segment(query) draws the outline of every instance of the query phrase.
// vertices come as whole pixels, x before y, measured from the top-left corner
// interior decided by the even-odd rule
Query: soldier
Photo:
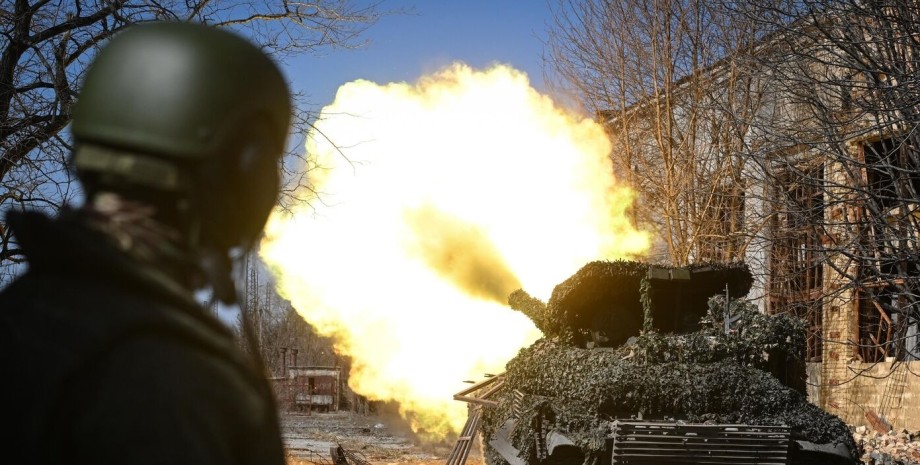
[[[237,463],[282,464],[284,459],[275,405],[265,376],[237,347],[230,331],[193,299],[194,290],[209,286],[224,303],[236,300],[231,271],[232,254],[247,250],[258,236],[277,197],[279,185],[278,163],[288,132],[291,109],[289,90],[276,65],[255,46],[231,33],[199,25],[177,23],[138,25],[114,37],[89,67],[73,119],[74,152],[70,161],[85,190],[85,203],[80,209],[66,209],[54,220],[36,212],[9,213],[7,218],[29,262],[28,270],[0,294],[0,399],[5,430],[1,452],[5,463]]]

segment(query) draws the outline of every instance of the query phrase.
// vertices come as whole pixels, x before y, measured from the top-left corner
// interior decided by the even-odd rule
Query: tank
[[[487,465],[592,465],[674,463],[854,464],[860,453],[847,426],[838,418],[809,403],[805,395],[805,324],[789,315],[766,315],[745,300],[754,279],[745,264],[703,264],[674,269],[633,261],[593,261],[556,287],[547,303],[516,290],[508,299],[511,307],[527,315],[544,332],[544,337],[522,351],[506,365],[506,372],[462,393],[461,400],[471,401],[471,422],[475,415]]]

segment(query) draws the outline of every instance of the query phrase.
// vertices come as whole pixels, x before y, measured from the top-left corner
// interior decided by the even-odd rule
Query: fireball
[[[602,127],[591,120],[566,112],[531,87],[525,74],[502,64],[483,71],[457,64],[413,83],[378,84],[361,80],[341,86],[333,103],[323,109],[307,138],[306,148],[311,191],[305,204],[272,214],[259,252],[275,276],[279,291],[318,332],[335,338],[337,351],[353,358],[349,387],[371,399],[397,401],[404,416],[421,436],[436,440],[461,428],[466,416],[466,405],[452,400],[452,394],[464,388],[462,381],[504,371],[504,364],[541,335],[526,317],[506,307],[508,294],[519,288],[546,301],[554,286],[590,260],[639,257],[648,247],[648,236],[634,228],[626,215],[634,194],[617,182],[609,160],[611,146]]]

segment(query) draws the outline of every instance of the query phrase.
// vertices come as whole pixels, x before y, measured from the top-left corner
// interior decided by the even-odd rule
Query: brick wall
[[[834,275],[827,275],[825,285],[826,298],[823,307],[823,334],[824,340],[819,382],[815,383],[818,387],[819,397],[818,405],[828,411],[841,417],[848,423],[852,423],[849,414],[849,403],[841,397],[841,393],[849,390],[856,375],[850,368],[852,364],[858,361],[855,357],[857,327],[854,315],[854,307],[851,296],[853,291],[835,289]],[[861,420],[855,424],[864,424]]]
[[[855,220],[853,206],[843,202],[840,207],[825,210],[825,220],[831,240],[825,250],[829,264],[824,267],[823,334],[824,342],[820,367],[811,366],[809,376],[809,399],[826,410],[841,417],[847,424],[871,426],[875,418],[882,417],[895,429],[920,430],[920,361],[894,363],[886,362],[872,364],[864,363],[857,357],[858,317],[852,287],[844,275],[857,276],[854,262],[835,250],[846,249],[855,238],[849,236],[846,225]],[[830,198],[845,198],[845,192],[838,187],[851,183],[839,165],[829,164],[825,173],[830,182],[826,195]]]
[[[877,415],[888,421],[894,429],[920,430],[920,361],[902,362],[863,363],[856,358],[853,339],[856,329],[855,308],[852,303],[840,302],[835,306],[833,300],[824,310],[824,332],[825,342],[823,354],[823,363],[809,367],[809,399],[829,412],[839,416],[848,424],[872,426],[872,417]]]
[[[848,424],[872,426],[872,417],[876,415],[886,420],[896,430],[907,429],[911,431],[920,431],[920,360],[895,364],[888,362],[873,364],[854,362],[847,364],[851,375],[843,384],[831,386],[823,392],[827,397],[823,398],[825,409],[839,416]],[[862,376],[853,376],[858,372]]]

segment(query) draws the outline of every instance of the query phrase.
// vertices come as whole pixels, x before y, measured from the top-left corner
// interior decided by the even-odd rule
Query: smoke
[[[492,300],[501,304],[506,304],[511,293],[522,286],[503,259],[501,253],[488,237],[484,230],[438,210],[432,206],[426,206],[406,211],[406,222],[413,234],[409,239],[407,245],[411,252],[433,270],[472,296]]]

